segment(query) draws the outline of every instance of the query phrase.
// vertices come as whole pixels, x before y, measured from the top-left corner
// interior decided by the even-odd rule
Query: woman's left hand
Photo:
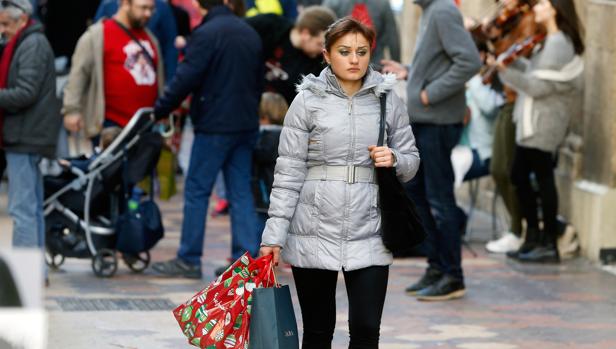
[[[393,167],[395,161],[393,153],[389,147],[385,146],[378,147],[374,145],[370,145],[368,149],[370,153],[370,158],[374,161],[375,167]]]

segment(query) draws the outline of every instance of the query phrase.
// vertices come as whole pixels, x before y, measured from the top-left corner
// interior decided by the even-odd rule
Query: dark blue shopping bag
[[[285,286],[268,288],[254,288],[250,321],[249,349],[299,349],[299,340],[296,320],[290,293],[289,286]]]
[[[116,249],[121,252],[135,255],[149,250],[154,247],[156,243],[164,237],[164,229],[159,208],[153,200],[148,200],[141,203],[137,211],[129,211],[119,216],[116,226],[117,240]]]

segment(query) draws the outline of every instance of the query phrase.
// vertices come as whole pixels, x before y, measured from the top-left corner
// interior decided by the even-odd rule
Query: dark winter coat
[[[184,60],[179,64],[175,75],[165,88],[164,95],[156,102],[155,111],[156,116],[165,116],[177,107],[192,92],[190,113],[196,132],[205,133],[231,133],[258,130],[258,105],[262,91],[264,73],[261,41],[257,33],[243,20],[235,16],[228,7],[221,5],[212,8],[197,29],[193,31]]]
[[[46,157],[54,157],[62,118],[60,111],[60,103],[56,96],[56,81],[53,51],[48,41],[44,35],[42,24],[35,23],[25,29],[20,38],[11,61],[9,74],[6,89],[0,90],[0,108],[4,110],[3,133],[3,145],[5,150],[11,152],[36,154]]]

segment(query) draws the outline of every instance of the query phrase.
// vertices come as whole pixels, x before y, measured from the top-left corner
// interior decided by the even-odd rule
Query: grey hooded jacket
[[[354,96],[348,97],[340,87],[330,68],[325,68],[318,77],[308,75],[298,87],[299,93],[292,103],[286,117],[281,135],[273,188],[270,199],[269,219],[262,237],[263,245],[283,247],[282,254],[284,260],[296,267],[336,270],[354,270],[377,265],[389,265],[392,261],[392,255],[383,245],[380,233],[380,214],[378,200],[378,185],[367,182],[350,183],[328,179],[306,180],[309,168],[325,165],[332,166],[346,166],[351,165],[373,168],[373,162],[369,156],[368,146],[377,144],[380,118],[380,105],[378,96],[391,90],[396,78],[392,75],[384,76],[369,69],[362,88]],[[419,156],[406,110],[402,101],[395,93],[387,93],[386,140],[397,158],[396,172],[400,181],[405,182],[413,178],[419,166]]]
[[[452,0],[414,0],[423,10],[415,51],[415,55],[409,69],[407,89],[408,103],[408,109],[412,122],[435,124],[441,125],[462,123],[466,106],[465,97],[465,83],[473,77],[480,69],[481,63],[478,51],[469,33],[464,27],[461,13]],[[429,100],[429,106],[423,106],[420,97],[420,92],[425,89]]]

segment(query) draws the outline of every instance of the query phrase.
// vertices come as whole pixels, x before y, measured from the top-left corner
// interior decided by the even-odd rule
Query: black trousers
[[[374,266],[358,270],[350,271],[343,271],[349,302],[349,313],[350,349],[378,349],[381,318],[386,294],[389,266]],[[339,272],[319,269],[309,269],[293,267],[293,275],[297,290],[302,315],[304,332],[303,336],[302,349],[330,349],[336,322],[336,286]]]
[[[527,236],[527,240],[544,245],[549,244],[555,244],[557,239],[557,220],[558,198],[554,175],[555,158],[553,154],[538,149],[516,146],[512,169],[512,182],[515,187],[523,217],[527,223]],[[538,234],[539,230],[539,225],[537,197],[540,199],[543,222],[543,234]],[[534,174],[538,187],[537,191],[533,188],[530,177],[531,173]]]

